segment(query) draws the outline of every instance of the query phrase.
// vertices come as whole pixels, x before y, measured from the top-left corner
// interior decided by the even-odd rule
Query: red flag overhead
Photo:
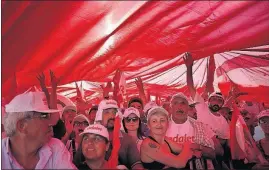
[[[43,71],[47,73],[50,68],[61,80],[61,84],[84,80],[92,82],[102,82],[111,80],[117,68],[125,72],[127,81],[137,76],[142,76],[146,87],[166,86],[168,92],[172,88],[183,88],[186,83],[184,79],[185,68],[182,64],[181,54],[187,51],[191,52],[197,61],[196,66],[202,76],[193,77],[197,87],[203,87],[206,75],[203,64],[208,59],[204,57],[220,53],[226,58],[224,62],[229,59],[228,54],[222,54],[226,52],[240,50],[252,47],[269,45],[269,12],[269,1],[137,1],[68,1],[64,2],[58,1],[2,1],[2,88],[3,96],[13,95],[9,91],[20,93],[32,86],[37,85],[36,74]],[[247,64],[246,67],[251,67],[260,79],[256,81],[256,88],[260,85],[268,86],[263,81],[262,76],[268,75],[268,53],[264,57],[251,60],[245,59],[252,64]],[[233,74],[232,70],[245,67],[242,63],[238,66],[234,64],[224,63],[218,73],[226,73]],[[222,56],[215,56],[216,66],[223,62]],[[261,53],[268,52],[268,46],[261,50],[253,49]],[[12,82],[16,82],[15,90],[10,90]],[[127,89],[128,94],[128,87],[132,90],[132,84],[128,84]],[[151,92],[159,92],[153,88]],[[233,62],[238,63],[236,58]],[[234,78],[229,75],[232,81]],[[267,61],[262,62],[257,60]]]

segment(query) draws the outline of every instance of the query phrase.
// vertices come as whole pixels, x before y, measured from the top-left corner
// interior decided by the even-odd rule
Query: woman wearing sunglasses
[[[136,141],[137,147],[140,153],[140,147],[143,140],[145,138],[141,128],[141,122],[140,115],[139,111],[135,108],[133,107],[129,107],[124,111],[122,123],[123,125],[124,131]]]
[[[150,136],[143,140],[141,147],[141,160],[145,169],[169,169],[184,168],[186,165],[189,159],[191,159],[194,154],[195,156],[194,150],[190,143],[186,142],[182,145],[180,145],[171,140],[166,137],[166,130],[167,132],[169,122],[168,113],[164,108],[160,107],[154,107],[149,110],[147,118],[148,126],[150,130]]]

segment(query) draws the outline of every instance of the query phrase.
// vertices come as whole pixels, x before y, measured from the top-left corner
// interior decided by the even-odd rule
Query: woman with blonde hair
[[[183,168],[185,167],[189,159],[191,159],[196,152],[191,148],[191,143],[187,142],[182,146],[165,137],[169,122],[168,112],[164,108],[156,106],[149,110],[147,118],[148,120],[148,126],[150,130],[150,136],[143,141],[141,147],[141,160],[145,169],[150,169]]]

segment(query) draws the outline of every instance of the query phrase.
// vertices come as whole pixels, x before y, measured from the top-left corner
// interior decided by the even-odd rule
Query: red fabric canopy
[[[69,1],[65,2],[59,1],[2,1],[2,95],[7,98],[11,97],[26,90],[30,87],[38,84],[36,74],[44,71],[48,78],[48,70],[52,69],[61,80],[61,85],[81,80],[100,83],[111,80],[117,68],[125,72],[128,80],[138,76],[142,76],[147,88],[154,93],[161,95],[169,94],[182,88],[186,89],[185,69],[181,54],[187,51],[192,53],[198,70],[194,75],[196,87],[203,87],[206,74],[205,68],[208,57],[214,54],[215,61],[218,67],[216,71],[216,79],[223,77],[216,83],[225,83],[228,76],[230,81],[236,81],[233,75],[238,75],[238,69],[242,69],[256,78],[254,85],[238,78],[236,83],[245,88],[261,89],[251,93],[259,95],[263,88],[268,89],[268,50],[269,40],[269,1],[263,1],[183,1],[155,1],[151,2],[143,1],[134,2],[130,1],[94,1]],[[128,83],[129,92],[133,92],[134,84]],[[250,56],[242,52],[259,52]],[[260,49],[245,49],[258,46],[264,46]],[[227,91],[226,85],[222,90]],[[232,72],[237,69],[237,73]]]

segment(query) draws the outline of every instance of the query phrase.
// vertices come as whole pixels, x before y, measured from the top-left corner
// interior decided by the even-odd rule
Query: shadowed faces
[[[114,129],[114,125],[115,117],[117,113],[117,109],[113,108],[111,108],[103,110],[102,118],[102,122],[103,126],[105,126],[109,131]]]

